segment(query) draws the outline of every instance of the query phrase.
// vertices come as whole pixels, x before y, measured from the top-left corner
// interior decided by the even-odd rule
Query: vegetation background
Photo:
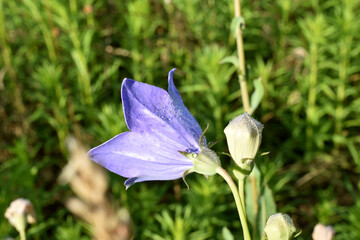
[[[222,0],[37,0],[0,0],[0,213],[4,213],[11,201],[19,197],[28,198],[34,203],[39,222],[27,230],[28,239],[91,239],[91,229],[89,225],[71,214],[64,206],[65,199],[73,194],[68,186],[60,185],[57,179],[68,158],[65,142],[66,136],[73,135],[91,148],[126,130],[121,104],[120,85],[125,77],[167,88],[167,72],[176,66],[175,82],[186,104],[203,127],[211,123],[207,137],[210,141],[221,140],[214,148],[221,153],[227,151],[223,130],[230,119],[243,112],[235,66],[220,61],[226,57],[236,54],[235,38],[231,33],[230,26],[234,10],[233,2]],[[255,79],[261,78],[264,93],[263,100],[253,116],[265,125],[260,152],[271,152],[267,156],[256,159],[263,183],[271,188],[278,211],[289,214],[298,228],[304,231],[297,239],[310,239],[312,230],[317,222],[333,225],[337,233],[335,239],[360,239],[360,201],[359,197],[360,149],[360,0],[243,0],[242,11],[246,24],[243,31],[249,91],[253,92]],[[241,236],[241,229],[232,197],[223,180],[216,176],[207,179],[192,174],[188,178],[190,190],[180,181],[138,183],[125,192],[124,178],[108,172],[111,183],[109,193],[114,205],[126,207],[130,213],[134,228],[134,239],[223,239],[222,231],[225,225],[235,236]],[[0,238],[8,236],[16,237],[17,233],[3,217],[0,223]],[[220,158],[225,167],[230,166],[230,160],[225,156]]]

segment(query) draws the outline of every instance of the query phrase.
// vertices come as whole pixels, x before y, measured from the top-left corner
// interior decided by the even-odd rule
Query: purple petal
[[[126,132],[121,134],[120,134],[101,145],[90,150],[89,155],[94,161],[111,171],[124,177],[129,178],[125,184],[128,187],[137,182],[156,180],[171,180],[181,178],[184,172],[193,166],[192,161],[178,152],[178,146],[172,142],[169,142],[167,138],[160,138],[148,133],[130,132]]]
[[[196,152],[200,152],[198,140],[202,132],[200,126],[183,103],[179,94],[173,83],[172,76],[175,69],[169,72],[169,93],[162,89],[157,87],[127,79],[123,81],[121,92],[122,96],[125,119],[130,132],[120,134],[101,145],[89,151],[89,155],[96,162],[109,170],[129,179],[124,183],[128,187],[137,182],[156,180],[170,180],[182,177],[184,172],[193,167],[192,161],[179,153],[179,151]]]
[[[168,92],[173,102],[174,107],[178,113],[178,118],[182,120],[180,122],[184,128],[189,134],[193,136],[193,138],[199,140],[200,137],[202,133],[202,130],[200,126],[196,120],[185,105],[184,104],[180,95],[174,84],[173,80],[173,76],[174,72],[177,69],[173,68],[169,73],[168,78]]]
[[[189,150],[196,151],[199,149],[198,138],[194,138],[194,136],[183,123],[184,112],[183,114],[180,109],[175,107],[174,102],[166,91],[157,87],[129,79],[125,79],[122,85],[122,96],[124,112],[127,125],[131,131],[143,133],[143,132],[150,133],[154,136],[164,139],[179,147],[177,151],[185,151]],[[198,125],[195,118],[193,124]],[[189,122],[185,120],[187,124]]]

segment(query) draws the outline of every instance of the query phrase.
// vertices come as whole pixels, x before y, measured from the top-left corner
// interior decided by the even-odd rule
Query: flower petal
[[[194,138],[194,136],[186,127],[183,123],[183,118],[184,115],[180,110],[175,107],[174,102],[166,91],[160,88],[148,84],[142,83],[129,79],[124,79],[122,86],[122,96],[124,113],[127,125],[132,132],[146,132],[161,138],[166,138],[177,146],[183,146],[177,149],[179,151],[192,151],[196,152],[199,147],[198,142],[198,138]],[[199,126],[195,119],[194,119],[196,125]]]
[[[173,74],[176,69],[174,68],[169,72],[168,79],[168,92],[173,102],[173,104],[175,108],[178,113],[178,118],[182,120],[179,122],[183,125],[184,129],[196,139],[199,140],[200,137],[202,133],[202,130],[200,126],[194,117],[190,112],[186,106],[185,106],[179,93],[174,84],[173,79]]]
[[[181,178],[183,173],[184,172],[192,167],[193,165],[192,161],[178,152],[178,147],[171,142],[169,142],[167,138],[160,138],[149,133],[131,132],[126,132],[116,136],[103,144],[90,150],[89,155],[94,161],[111,171],[124,177],[129,178],[126,184],[127,187],[136,182],[156,180],[169,180]]]

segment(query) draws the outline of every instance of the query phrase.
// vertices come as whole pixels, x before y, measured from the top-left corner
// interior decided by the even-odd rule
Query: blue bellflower
[[[89,155],[94,161],[111,171],[126,178],[125,185],[128,189],[132,184],[139,182],[157,180],[172,180],[180,178],[191,172],[197,172],[206,175],[211,175],[215,174],[215,170],[220,164],[219,160],[214,152],[208,149],[202,129],[196,120],[184,104],[179,93],[174,84],[173,79],[174,68],[169,72],[168,83],[168,92],[160,88],[147,84],[128,79],[124,79],[121,91],[125,121],[130,131],[122,133],[102,144],[90,150]]]

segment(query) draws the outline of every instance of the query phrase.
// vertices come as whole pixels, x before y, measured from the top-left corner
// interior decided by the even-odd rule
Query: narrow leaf
[[[254,85],[255,89],[251,96],[250,104],[251,106],[251,115],[256,110],[260,103],[263,97],[264,93],[264,91],[262,83],[261,78],[256,78],[258,79],[254,80]]]
[[[235,17],[237,18],[233,18],[231,24],[231,32],[235,37],[237,36],[237,32],[240,27],[242,30],[245,25],[245,21],[243,17]]]
[[[234,240],[234,237],[230,231],[227,227],[223,227],[222,231],[222,235],[224,240]]]
[[[237,68],[239,64],[238,63],[238,58],[235,56],[228,56],[224,58],[218,63],[222,64],[227,63],[231,63]]]

